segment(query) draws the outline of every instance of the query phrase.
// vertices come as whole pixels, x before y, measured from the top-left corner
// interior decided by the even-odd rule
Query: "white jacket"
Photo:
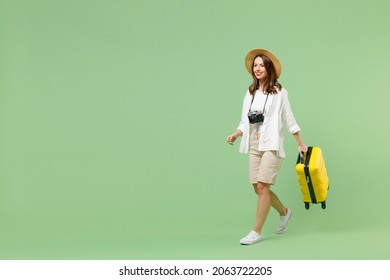
[[[283,144],[284,136],[284,128],[288,129],[289,133],[293,134],[301,130],[294,117],[288,98],[288,93],[286,89],[282,88],[277,94],[270,94],[264,110],[264,123],[260,126],[260,130],[258,132],[260,135],[260,139],[258,149],[260,151],[269,151],[271,150],[276,151],[277,156],[285,159],[284,142]],[[244,98],[242,110],[241,120],[238,127],[243,133],[239,151],[242,153],[248,153],[249,148],[250,128],[250,124],[247,116],[252,98],[248,90]],[[257,91],[255,95],[264,93]]]

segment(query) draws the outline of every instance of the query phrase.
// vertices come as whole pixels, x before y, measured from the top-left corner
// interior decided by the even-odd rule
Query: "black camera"
[[[251,124],[258,123],[263,123],[264,121],[264,116],[262,112],[258,111],[249,111],[248,113],[248,117],[249,121]]]

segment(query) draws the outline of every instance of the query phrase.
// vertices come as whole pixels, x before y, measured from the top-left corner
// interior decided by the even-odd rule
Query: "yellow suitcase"
[[[316,204],[321,202],[321,206],[324,210],[326,207],[326,200],[328,192],[329,186],[329,180],[322,151],[319,147],[313,146],[309,146],[305,158],[299,153],[296,165],[296,170],[299,184],[302,195],[302,199],[305,205],[306,210],[310,208],[310,203]]]

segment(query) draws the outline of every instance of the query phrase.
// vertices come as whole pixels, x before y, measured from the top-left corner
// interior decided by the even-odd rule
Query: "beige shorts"
[[[281,167],[283,159],[276,156],[276,151],[258,151],[259,135],[257,132],[251,134],[250,141],[249,164],[249,179],[252,184],[257,184],[257,182],[267,183],[272,185],[275,184],[276,178]]]

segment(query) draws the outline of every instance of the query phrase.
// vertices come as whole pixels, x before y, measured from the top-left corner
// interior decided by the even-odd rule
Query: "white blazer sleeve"
[[[240,130],[243,132],[244,132],[248,129],[249,123],[248,114],[249,108],[248,99],[249,101],[251,96],[250,95],[248,90],[245,96],[243,101],[241,117],[238,127],[236,128]]]
[[[240,145],[239,150],[242,153],[246,153],[248,152],[249,142],[249,120],[247,116],[248,111],[250,106],[251,96],[248,90],[244,98],[242,109],[241,118],[238,128],[240,130],[243,132]]]
[[[296,121],[291,108],[288,97],[288,93],[287,90],[284,90],[279,93],[282,94],[282,118],[284,125],[291,134],[293,134],[300,131],[301,130],[299,126]]]

